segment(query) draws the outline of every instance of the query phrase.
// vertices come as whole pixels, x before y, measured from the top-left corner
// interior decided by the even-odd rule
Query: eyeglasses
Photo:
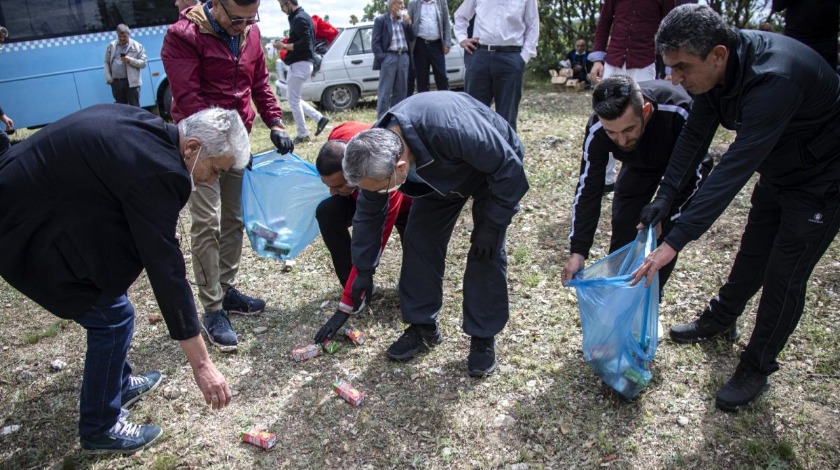
[[[377,193],[382,194],[386,194],[390,192],[391,188],[394,188],[396,185],[396,167],[393,172],[394,184],[390,184],[391,179],[389,176],[388,181],[388,186],[382,189],[376,191]]]
[[[258,12],[254,17],[250,18],[244,18],[236,16],[231,16],[227,10],[224,4],[224,0],[219,0],[219,4],[221,5],[223,10],[228,17],[230,22],[232,26],[240,26],[244,24],[247,25],[252,25],[259,22],[260,20]]]
[[[620,85],[620,86],[596,88],[593,93],[593,98],[595,102],[600,102],[612,98],[619,98],[629,97],[635,91],[630,85]]]

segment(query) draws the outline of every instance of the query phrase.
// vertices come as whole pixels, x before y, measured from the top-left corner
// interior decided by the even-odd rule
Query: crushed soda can
[[[333,354],[340,349],[340,344],[333,340],[328,340],[321,343],[321,347],[326,354]]]
[[[253,234],[270,242],[272,242],[277,239],[278,233],[272,230],[258,222],[254,222],[250,225],[249,229]]]
[[[363,345],[366,339],[366,335],[361,331],[351,326],[349,326],[342,329],[342,333],[348,338],[356,345]]]
[[[321,353],[321,346],[315,344],[294,348],[291,353],[294,360],[297,362],[305,361],[305,360],[319,356]]]
[[[271,449],[276,443],[277,438],[275,433],[271,433],[263,430],[252,428],[241,433],[243,442],[253,444],[265,450]]]
[[[358,406],[363,403],[365,395],[356,389],[348,382],[342,379],[338,379],[333,385],[336,391],[336,393],[353,406]]]

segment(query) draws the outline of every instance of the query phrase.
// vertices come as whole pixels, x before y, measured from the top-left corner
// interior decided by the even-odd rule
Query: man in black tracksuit
[[[604,80],[593,90],[593,113],[587,123],[580,169],[580,177],[573,202],[570,241],[570,256],[563,270],[562,277],[564,283],[570,281],[576,272],[582,269],[592,244],[600,215],[606,167],[610,156],[622,162],[621,171],[617,179],[612,208],[612,233],[609,250],[611,254],[636,238],[640,211],[653,198],[670,159],[675,144],[686,121],[691,105],[691,99],[685,91],[664,81],[650,81],[637,84],[631,77],[618,75]],[[712,159],[706,159],[696,167],[692,177],[687,180],[675,200],[668,218],[662,221],[661,237],[665,237],[709,171]],[[676,258],[660,271],[659,283],[661,292],[676,263]]]
[[[753,190],[750,213],[728,281],[696,321],[670,329],[672,339],[682,342],[698,342],[724,333],[735,337],[735,323],[750,298],[763,288],[758,307],[755,328],[734,375],[717,393],[717,407],[732,411],[753,401],[767,387],[767,376],[778,369],[777,358],[798,323],[804,308],[806,284],[815,266],[840,229],[840,78],[814,50],[789,37],[757,31],[737,31],[727,26],[723,18],[706,6],[690,4],[678,7],[664,19],[657,34],[657,48],[672,71],[672,80],[695,95],[691,115],[683,130],[655,200],[641,212],[642,223],[656,221],[666,216],[677,189],[703,155],[718,125],[737,131],[737,137],[660,247],[651,254],[636,274],[636,280],[651,276],[689,242],[702,236],[756,171],[761,175]]]

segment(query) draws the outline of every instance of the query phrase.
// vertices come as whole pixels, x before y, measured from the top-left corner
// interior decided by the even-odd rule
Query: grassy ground
[[[376,280],[387,288],[385,298],[353,323],[369,336],[362,347],[343,346],[337,354],[295,364],[289,353],[294,346],[307,343],[322,322],[334,311],[341,292],[322,242],[317,239],[286,273],[274,262],[258,258],[246,247],[239,280],[242,291],[265,298],[269,306],[261,316],[232,318],[241,342],[236,354],[210,353],[234,390],[234,403],[224,411],[212,412],[203,403],[179,348],[168,337],[145,276],[129,292],[137,309],[136,332],[130,357],[137,370],[158,369],[167,375],[161,388],[132,409],[135,420],[162,424],[166,433],[158,445],[132,456],[95,458],[80,455],[76,433],[79,382],[83,365],[84,337],[81,327],[48,314],[0,282],[0,335],[4,338],[0,360],[0,427],[19,425],[18,431],[0,437],[0,468],[326,468],[650,468],[838,468],[840,443],[839,352],[837,299],[840,292],[840,246],[833,244],[812,277],[803,319],[781,358],[782,369],[773,376],[770,391],[751,408],[732,415],[714,408],[714,393],[732,373],[753,326],[754,301],[740,322],[744,334],[737,344],[719,342],[702,346],[682,346],[664,340],[657,353],[653,382],[636,401],[626,402],[603,385],[583,360],[577,307],[573,291],[562,287],[559,278],[568,245],[569,210],[575,185],[590,95],[556,92],[541,87],[527,89],[521,105],[520,134],[527,148],[526,165],[531,187],[509,232],[511,322],[498,338],[499,373],[479,381],[464,373],[469,340],[461,331],[461,280],[468,243],[469,213],[462,215],[450,245],[441,320],[445,342],[432,352],[405,363],[388,362],[382,352],[402,332],[396,290],[400,262],[398,241],[391,244],[384,255]],[[725,278],[734,257],[749,201],[745,190],[705,236],[685,249],[667,290],[660,314],[665,327],[693,319]],[[267,452],[239,441],[239,430],[257,423],[278,434],[278,446]],[[336,377],[346,378],[367,395],[364,405],[354,408],[336,396],[330,386]],[[607,197],[592,259],[604,256],[609,236]],[[371,103],[354,112],[332,116],[331,126],[345,120],[373,121],[375,110]],[[256,127],[252,139],[254,153],[271,147],[264,127]],[[297,150],[312,161],[325,135]],[[185,213],[179,230],[188,262],[188,218]],[[714,146],[723,147],[733,136],[721,131]],[[49,364],[58,358],[67,365],[57,372]]]

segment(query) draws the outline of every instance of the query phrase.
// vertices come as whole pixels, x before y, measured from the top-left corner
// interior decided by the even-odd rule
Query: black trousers
[[[609,250],[612,253],[635,239],[638,233],[637,227],[642,208],[652,200],[661,181],[665,169],[649,169],[623,164],[617,178],[612,207],[612,233]],[[695,170],[694,175],[683,190],[679,193],[672,204],[670,217],[662,222],[662,231],[657,242],[658,246],[671,230],[680,214],[685,208],[690,198],[704,182],[712,166],[711,158],[707,157]],[[660,298],[663,294],[664,287],[675,267],[678,256],[659,271],[659,286]]]
[[[403,321],[410,324],[432,324],[437,322],[443,300],[443,282],[448,244],[461,211],[470,198],[431,195],[413,199],[403,244],[403,260],[399,285],[400,303]],[[475,261],[467,259],[463,279],[463,331],[469,335],[487,338],[494,336],[504,328],[509,317],[509,308],[507,284],[507,260],[505,248],[505,230],[501,230],[497,243],[498,249],[489,260]],[[484,214],[490,201],[489,185],[483,183],[472,193],[473,203],[472,211],[474,227],[481,227],[485,222]]]
[[[519,52],[493,52],[482,49],[476,49],[469,60],[469,65],[466,69],[465,82],[465,92],[489,107],[494,102],[496,112],[506,120],[515,131],[517,126],[518,108],[521,100],[525,63]]]
[[[449,90],[449,84],[446,70],[445,57],[442,50],[443,45],[441,40],[431,41],[427,41],[421,38],[416,39],[413,54],[413,69],[418,93],[429,91],[430,87],[429,72],[429,67],[431,67],[437,90]]]
[[[797,325],[803,313],[807,283],[814,268],[840,229],[840,178],[834,181],[804,185],[785,189],[774,189],[761,180],[754,186],[747,224],[742,235],[740,246],[727,281],[720,289],[717,298],[710,301],[710,307],[715,319],[723,324],[733,324],[743,312],[748,301],[762,288],[762,293],[757,310],[755,328],[745,349],[741,355],[741,362],[750,368],[768,375],[779,369],[777,358]]]
[[[316,209],[316,217],[323,240],[331,256],[335,272],[342,287],[346,285],[352,268],[351,243],[351,237],[349,229],[352,225],[352,221],[356,208],[356,201],[351,197],[333,195],[320,203]],[[408,216],[407,211],[398,215],[395,226],[403,240]]]
[[[112,94],[116,103],[125,104],[139,107],[139,93],[140,87],[129,87],[129,83],[127,79],[113,79],[111,84],[112,90]]]

